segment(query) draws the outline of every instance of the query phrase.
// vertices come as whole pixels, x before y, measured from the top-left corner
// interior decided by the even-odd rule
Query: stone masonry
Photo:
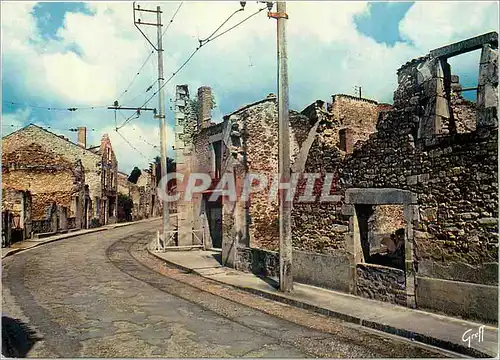
[[[12,157],[24,147],[32,145],[37,146],[44,152],[65,160],[72,165],[80,160],[84,174],[85,184],[88,189],[78,200],[78,209],[83,203],[84,209],[81,213],[85,217],[81,223],[81,227],[90,227],[105,224],[114,219],[113,211],[109,211],[109,204],[116,204],[117,168],[117,162],[108,137],[104,135],[99,146],[86,149],[64,138],[32,124],[2,138],[3,154],[13,154]],[[46,172],[44,176],[49,176],[50,172]]]
[[[72,163],[62,157],[44,149],[35,143],[19,147],[14,151],[10,152],[4,146],[2,157],[2,184],[4,189],[11,189],[19,191],[30,191],[32,198],[31,220],[41,220],[46,217],[47,211],[53,204],[67,209],[69,217],[75,217],[77,225],[83,224],[83,202],[76,199],[84,199],[84,188],[85,180],[80,160]]]
[[[398,71],[398,85],[391,105],[345,95],[335,95],[330,105],[318,100],[299,113],[290,111],[292,172],[300,174],[296,198],[305,188],[304,173],[320,174],[313,187],[313,195],[320,195],[327,180],[331,180],[329,202],[302,203],[294,200],[292,215],[293,252],[300,258],[300,267],[294,267],[303,281],[314,284],[313,279],[359,295],[411,307],[424,308],[453,315],[492,321],[497,320],[498,266],[498,119],[498,66],[497,33],[489,33],[435,50],[402,66]],[[275,96],[246,106],[224,117],[224,122],[204,131],[214,139],[220,133],[224,146],[222,171],[236,173],[236,188],[247,173],[277,174],[277,110]],[[276,274],[276,254],[268,251],[278,249],[278,205],[268,200],[268,192],[262,191],[247,202],[223,200],[223,262],[238,268],[268,274]],[[447,59],[458,54],[482,48],[477,104],[462,98],[459,78],[453,75]],[[212,163],[210,142],[184,132],[188,138],[195,139],[191,171],[201,170]],[[370,246],[382,248],[398,253],[398,265],[373,265]],[[322,254],[321,264],[335,264],[336,273],[327,273],[324,268],[314,271],[317,253]],[[384,245],[373,240],[374,234],[389,235],[394,242],[384,240]]]

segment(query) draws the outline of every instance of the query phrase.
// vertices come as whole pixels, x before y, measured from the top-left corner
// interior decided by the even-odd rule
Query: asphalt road
[[[145,251],[145,245],[153,236],[160,221],[154,221],[76,237],[44,245],[12,256],[2,261],[3,304],[2,311],[4,319],[19,319],[40,338],[24,350],[28,357],[142,357],[251,357],[303,358],[308,357],[352,358],[397,357],[444,357],[444,353],[409,342],[363,329],[350,324],[248,294],[166,266]]]

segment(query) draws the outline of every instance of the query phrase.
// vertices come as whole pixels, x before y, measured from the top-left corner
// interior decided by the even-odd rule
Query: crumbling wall
[[[80,160],[85,171],[86,184],[89,185],[90,196],[93,200],[96,197],[101,197],[101,183],[100,166],[101,156],[83,148],[65,139],[54,134],[35,125],[30,125],[7,136],[2,139],[2,149],[3,153],[11,153],[24,146],[32,144],[36,144],[44,150],[52,153],[65,159],[71,163],[75,163]]]
[[[194,137],[193,141],[194,145],[194,168],[198,172],[210,175],[211,179],[215,177],[215,155],[211,143],[211,137],[215,135],[221,135],[225,126],[224,122],[221,123],[202,128]],[[220,152],[224,152],[222,148]]]
[[[367,139],[369,135],[375,131],[379,110],[377,102],[369,99],[361,98],[343,94],[339,94],[332,97],[332,103],[330,107],[334,122],[338,123],[340,128],[350,128],[353,134],[353,145],[358,141],[363,141]]]
[[[308,252],[340,255],[345,252],[345,235],[348,230],[348,218],[341,213],[341,200],[338,183],[338,169],[347,153],[345,148],[341,149],[340,133],[342,129],[349,129],[348,148],[352,148],[355,143],[360,144],[375,131],[375,127],[381,110],[385,110],[390,106],[379,107],[378,103],[371,100],[344,95],[334,95],[333,103],[328,105],[326,111],[322,104],[317,102],[303,110],[301,114],[309,118],[309,126],[300,125],[310,131],[315,121],[320,120],[313,143],[309,150],[305,164],[304,172],[320,176],[315,182],[313,194],[316,200],[312,203],[302,202],[298,197],[304,193],[307,179],[302,178],[298,183],[297,192],[292,211],[292,221],[293,243],[294,249]],[[331,182],[331,186],[327,190],[326,194],[334,197],[328,201],[321,201],[321,196],[324,192],[323,188]],[[327,178],[325,174],[330,174],[331,178]]]
[[[420,211],[419,218],[420,225],[415,233],[417,249],[416,254],[421,261],[430,260],[443,263],[458,262],[479,266],[497,259],[497,238],[495,234],[498,230],[497,163],[497,130],[492,131],[484,138],[475,133],[457,134],[436,140],[434,144],[425,146],[416,144],[411,134],[413,119],[401,111],[393,111],[379,126],[379,131],[369,140],[347,157],[340,168],[342,188],[395,188],[409,190],[417,194]]]
[[[225,117],[227,119],[232,117],[236,119],[236,128],[239,135],[241,162],[244,168],[245,173],[240,174],[241,180],[245,178],[246,173],[253,173],[262,174],[271,180],[278,171],[278,138],[277,105],[275,95],[270,95],[265,99],[242,108]],[[269,196],[270,183],[268,183],[265,190],[251,195],[247,210],[248,234],[250,241],[250,246],[274,251],[279,245],[278,216],[278,209],[277,202],[270,203]],[[232,156],[238,157],[236,146],[234,149],[229,149],[229,153],[233,152]],[[223,221],[227,221],[225,216]]]
[[[3,152],[2,157],[2,178],[3,186],[11,189],[20,190],[29,190],[32,195],[32,219],[39,220],[45,218],[46,208],[53,203],[63,207],[70,208],[73,198],[79,196],[82,201],[84,194],[84,189],[85,177],[79,162],[72,164],[61,156],[44,150],[40,145],[32,143],[32,144],[17,148],[11,152]],[[80,210],[83,215],[83,206]]]

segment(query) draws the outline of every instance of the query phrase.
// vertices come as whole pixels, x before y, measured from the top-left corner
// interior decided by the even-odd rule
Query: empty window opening
[[[214,150],[215,166],[215,177],[216,179],[220,179],[221,175],[221,171],[222,153],[222,141],[217,141],[213,143],[212,144]]]
[[[450,103],[451,113],[456,133],[466,133],[475,131],[476,127],[476,110],[478,83],[478,78],[481,50],[476,50],[471,52],[465,53],[448,59],[449,69],[449,75],[447,78],[445,70],[445,78],[450,79],[445,82],[445,87]]]
[[[365,263],[376,264],[404,270],[405,258],[405,235],[404,230],[405,226],[404,209],[402,205],[356,205],[362,251]]]

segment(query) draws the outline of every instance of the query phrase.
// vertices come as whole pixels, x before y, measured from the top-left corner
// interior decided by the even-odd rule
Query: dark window
[[[213,145],[215,160],[215,178],[220,178],[221,176],[221,172],[222,152],[222,141],[217,141],[212,144]]]

